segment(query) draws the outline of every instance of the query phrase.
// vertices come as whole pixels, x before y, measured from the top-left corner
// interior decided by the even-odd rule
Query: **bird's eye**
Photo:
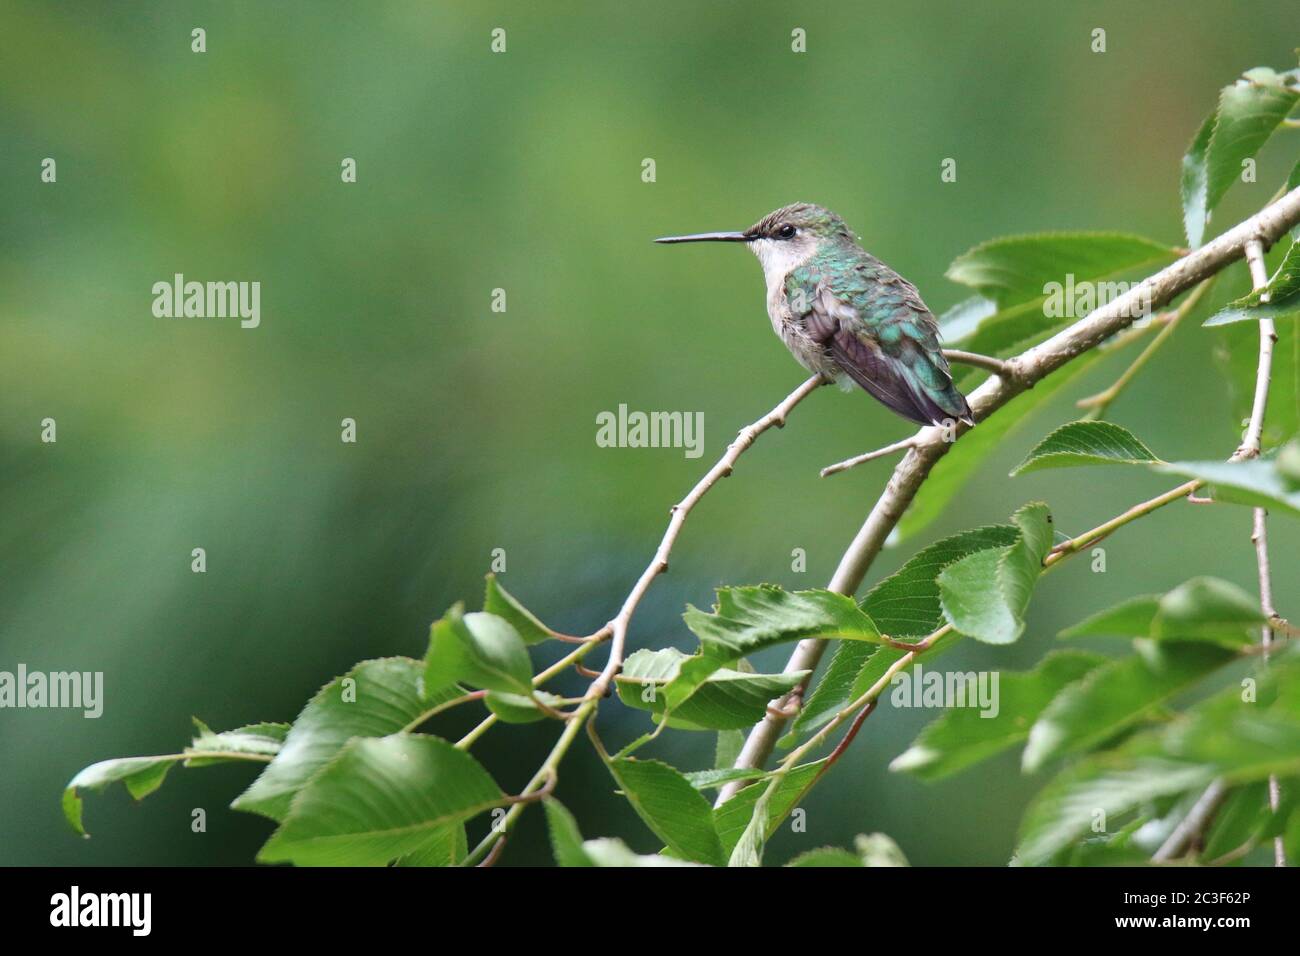
[[[787,224],[779,228],[776,233],[776,237],[780,239],[787,240],[793,238],[795,235],[797,230],[793,225]]]

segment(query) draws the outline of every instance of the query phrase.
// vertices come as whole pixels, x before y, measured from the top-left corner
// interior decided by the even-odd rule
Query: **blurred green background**
[[[709,3],[337,3],[0,4],[0,497],[0,669],[103,670],[107,705],[97,721],[63,710],[0,710],[0,864],[248,864],[272,825],[225,808],[252,776],[245,766],[174,772],[163,789],[136,808],[119,788],[86,801],[89,842],[75,838],[60,817],[60,789],[81,766],[108,756],[172,752],[188,740],[191,714],[219,729],[257,720],[290,720],[316,688],[363,657],[423,653],[429,622],[460,598],[476,606],[493,548],[506,549],[504,584],[554,627],[585,634],[609,618],[656,546],[667,512],[734,435],[804,377],[769,329],[758,264],[736,247],[652,247],[650,238],[672,232],[740,228],[787,201],[814,200],[841,212],[870,250],[913,280],[937,312],[965,297],[942,273],[956,254],[993,235],[1056,229],[1124,229],[1179,244],[1179,158],[1222,86],[1253,65],[1294,65],[1294,2]],[[678,615],[725,582],[822,587],[888,474],[886,461],[820,481],[820,466],[905,435],[908,427],[861,394],[822,390],[762,441],[694,515],[633,625],[631,646],[695,646]],[[1021,777],[1013,755],[933,787],[885,770],[933,712],[882,709],[832,776],[806,801],[807,833],[778,835],[770,860],[874,830],[891,833],[914,863],[1002,864],[1009,857],[1021,809],[1042,781]],[[1023,668],[1038,658],[1060,629],[1110,601],[1213,573],[1255,590],[1246,510],[1172,506],[1111,540],[1104,575],[1078,560],[1042,583],[1021,645],[959,647],[942,668]],[[1030,446],[1124,367],[1133,350],[1100,363],[1011,437],[940,521],[876,562],[870,584],[936,537],[1004,518],[1026,499],[1048,499],[1061,529],[1078,533],[1168,484],[1145,472],[1082,469],[1005,477]],[[1224,335],[1187,324],[1113,410],[1168,459],[1226,457],[1238,433],[1215,355]],[[178,272],[192,279],[260,280],[262,323],[153,317],[151,285]],[[583,745],[565,765],[559,792],[589,836],[621,836],[642,853],[658,849]],[[680,450],[597,448],[594,416],[618,408],[704,412],[705,458],[687,461]],[[474,749],[508,791],[521,787],[551,743],[552,727],[495,728]],[[1297,134],[1261,155],[1258,184],[1237,186],[1216,215],[1219,228],[1262,206],[1295,161]],[[1290,605],[1300,524],[1275,521],[1272,545],[1281,613]],[[708,764],[713,735],[670,734],[658,751],[686,770]],[[531,813],[503,862],[548,861],[540,814]],[[645,714],[607,707],[601,733],[617,744],[647,728]],[[451,714],[435,732],[463,733],[479,714]],[[357,159],[358,182],[340,183],[341,158]],[[339,442],[343,417],[358,421],[357,444]],[[57,159],[58,184],[39,182],[45,156]],[[39,442],[44,417],[58,420],[57,444]],[[489,52],[492,28],[507,29],[507,53]],[[207,574],[190,572],[193,547],[207,549]],[[1107,53],[1089,51],[1092,28],[1107,29]],[[808,53],[790,52],[792,28],[807,30]],[[957,183],[940,183],[943,158],[957,159]],[[190,52],[192,28],[207,30],[207,53]],[[207,833],[190,832],[194,807],[208,810]],[[508,312],[490,311],[492,289],[506,289]],[[791,571],[793,548],[807,549],[807,573]],[[641,182],[644,158],[656,160],[657,183]],[[779,669],[785,648],[755,661]],[[1242,287],[1243,268],[1216,295]]]

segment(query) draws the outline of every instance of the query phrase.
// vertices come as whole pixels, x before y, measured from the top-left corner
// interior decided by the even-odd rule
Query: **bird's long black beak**
[[[677,243],[714,241],[719,242],[751,242],[755,237],[744,232],[711,232],[705,233],[657,238],[654,242],[663,244]]]

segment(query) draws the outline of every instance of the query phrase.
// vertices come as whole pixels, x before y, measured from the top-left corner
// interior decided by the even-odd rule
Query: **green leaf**
[[[443,688],[428,698],[421,693],[423,664],[410,658],[396,657],[365,661],[321,689],[304,708],[291,727],[278,754],[249,788],[232,803],[232,809],[260,814],[277,821],[284,820],[294,794],[353,737],[384,737],[412,725],[429,709],[461,695],[459,688]]]
[[[996,302],[982,295],[976,295],[963,300],[947,310],[938,319],[941,339],[946,342],[953,342],[961,340],[974,333],[983,322],[996,314],[998,310]]]
[[[183,762],[186,767],[200,767],[243,760],[247,755],[269,756],[278,752],[288,728],[286,724],[258,723],[219,733],[213,731],[195,717],[197,732],[188,749],[178,754],[112,759],[98,762],[83,769],[68,784],[62,797],[62,808],[69,825],[82,836],[87,836],[83,823],[83,805],[80,792],[86,790],[101,792],[112,783],[121,782],[137,802],[160,788],[173,764]],[[211,754],[226,754],[230,756],[192,756],[195,751]]]
[[[992,356],[1005,357],[1049,336],[1053,332],[1075,320],[1070,314],[1048,314],[1046,299],[1041,298],[997,311],[980,321],[975,328],[959,338],[945,335],[943,340],[946,345]],[[962,392],[972,391],[975,381],[986,374],[983,370],[959,366],[954,370],[955,380]],[[1063,303],[1062,313],[1067,309]]]
[[[611,773],[633,808],[650,829],[663,840],[672,851],[683,858],[713,865],[722,865],[725,859],[712,819],[712,810],[707,800],[675,769],[662,761],[627,758],[614,758],[606,761]]]
[[[1265,779],[1272,773],[1284,779],[1300,772],[1300,657],[1288,646],[1259,677],[1257,696],[1246,697],[1236,684],[1178,714],[1167,726],[1130,736],[1117,749],[1085,758],[1059,775],[1032,802],[1021,825],[1020,861],[1030,865],[1049,862],[1056,854],[1092,831],[1103,813],[1107,827],[1123,814],[1155,799],[1196,792],[1218,777],[1232,787]],[[1205,650],[1220,650],[1209,645],[1196,645]]]
[[[550,639],[555,633],[529,611],[500,584],[495,574],[489,573],[486,577],[486,584],[483,610],[507,621],[519,635],[526,645],[531,645]]]
[[[745,735],[743,731],[735,730],[733,731],[720,731],[717,735],[715,747],[714,768],[719,769],[731,768],[739,757],[745,743]]]
[[[859,857],[847,850],[829,847],[825,847],[804,852],[785,865],[791,867],[862,867],[863,863]]]
[[[769,785],[767,780],[762,780],[740,790],[727,801],[713,810],[714,823],[724,854],[730,857],[753,817],[756,804]],[[781,823],[816,780],[826,763],[824,759],[792,768],[781,780],[767,805],[764,839],[769,839]]]
[[[918,496],[905,513],[895,532],[895,541],[900,542],[912,536],[935,520],[956,497],[987,457],[1003,447],[1006,441],[1061,389],[1089,368],[1102,354],[1093,350],[1071,361],[1037,384],[1034,388],[1021,393],[999,411],[963,435],[935,465],[926,481],[924,494]]]
[[[484,696],[485,706],[503,722],[516,724],[537,722],[548,717],[536,704],[536,699],[540,699],[545,705],[553,709],[560,709],[563,704],[563,698],[543,691],[534,691],[532,696],[528,696],[491,691]]]
[[[942,570],[959,559],[977,551],[1010,545],[1018,539],[1019,531],[1012,525],[997,525],[968,530],[941,540],[923,549],[906,562],[900,569],[874,586],[863,601],[862,607],[882,631],[898,640],[919,639],[935,631],[943,621],[937,578]],[[849,640],[838,644],[828,668],[796,719],[790,737],[795,738],[824,724],[836,712],[866,692],[904,651]]]
[[[668,726],[690,730],[746,729],[764,717],[768,702],[785,694],[799,684],[809,672],[805,671],[763,675],[722,668],[711,674],[695,693],[674,710],[668,721]],[[657,651],[639,650],[628,657],[616,683],[620,698],[629,706],[662,715],[666,704],[662,690],[677,673],[680,665],[688,656],[673,647]]]
[[[1150,635],[1158,611],[1161,595],[1143,595],[1127,599],[1113,607],[1094,614],[1078,624],[1061,632],[1059,636],[1063,639],[1098,636],[1142,637]]]
[[[1150,634],[1156,639],[1188,639],[1217,641],[1234,648],[1252,642],[1255,630],[1266,621],[1257,600],[1236,585],[1216,578],[1197,577],[1167,593],[1161,601]]]
[[[1062,638],[1093,636],[1149,637],[1158,640],[1204,640],[1236,648],[1253,641],[1255,629],[1265,621],[1257,601],[1237,586],[1216,578],[1200,577],[1188,581],[1166,594],[1135,597],[1090,617],[1061,633]]]
[[[1247,783],[1274,774],[1280,777],[1295,775],[1300,769],[1300,660],[1289,646],[1258,677],[1258,695],[1256,699],[1248,699],[1240,686],[1232,686],[1191,708],[1161,731],[1157,739],[1161,753],[1180,760],[1211,765],[1229,784]]]
[[[1067,274],[1072,275],[1076,284],[1101,278],[1173,258],[1174,251],[1163,244],[1135,235],[1106,232],[1063,232],[1007,237],[987,241],[958,257],[945,273],[947,278],[975,289],[1003,309],[1042,299],[1050,294],[1048,283],[1065,281]]]
[[[1210,144],[1217,122],[1217,105],[1216,110],[1203,121],[1183,157],[1181,165],[1180,188],[1185,232],[1191,246],[1195,248],[1201,245],[1210,212],[1208,200],[1208,156]]]
[[[290,724],[265,722],[252,724],[221,733],[214,732],[198,719],[193,718],[198,733],[191,742],[190,750],[207,752],[241,754],[254,754],[272,757],[278,753],[289,730]],[[184,763],[188,767],[198,767],[227,762],[227,758],[217,757],[191,757]]]
[[[1005,524],[985,526],[957,533],[923,548],[893,573],[874,586],[863,599],[862,608],[884,633],[901,640],[919,639],[930,634],[944,622],[938,578],[942,571],[964,557],[979,551],[1008,547],[1020,539],[1021,531],[1016,525]],[[844,647],[863,647],[859,644],[845,644]]]
[[[503,793],[473,757],[436,737],[401,733],[382,738],[357,738],[349,741],[332,761],[318,772],[294,798],[288,816],[257,855],[260,862],[291,862],[299,865],[378,866],[421,848],[437,831],[503,803]]]
[[[999,753],[1026,740],[1035,721],[1061,690],[1085,676],[1106,660],[1098,655],[1072,652],[1048,654],[1032,672],[1002,675],[998,688],[998,712],[989,718],[977,707],[954,708],[926,727],[907,751],[898,756],[890,765],[890,770],[910,772],[925,780],[940,779]]]
[[[1300,90],[1286,85],[1295,83],[1294,74],[1279,74],[1269,68],[1257,68],[1247,72],[1236,83],[1221,89],[1216,110],[1202,125],[1183,159],[1181,187],[1185,229],[1190,245],[1194,248],[1201,246],[1211,213],[1228,189],[1241,176],[1243,160],[1254,156],[1300,98]]]
[[[457,604],[441,619],[432,625],[429,648],[426,656],[425,687],[431,690],[462,683],[475,687],[527,696],[532,693],[532,674],[531,663],[523,640],[510,623],[503,618],[484,612],[463,614]]]
[[[134,800],[141,800],[159,788],[174,763],[182,758],[183,754],[170,756],[121,758],[101,761],[84,768],[72,779],[64,790],[62,806],[66,820],[79,835],[88,836],[82,821],[82,803],[80,792],[86,790],[101,792],[111,783],[122,782]]]
[[[1207,327],[1226,325],[1231,323],[1289,316],[1300,312],[1300,242],[1293,242],[1278,268],[1265,286],[1229,303],[1202,324]]]
[[[712,612],[704,612],[690,605],[683,617],[687,625],[700,639],[703,651],[717,658],[733,661],[743,655],[772,645],[814,636],[837,636],[852,639],[880,641],[880,636],[873,623],[851,597],[824,590],[787,591],[775,586],[759,586],[719,588],[717,592],[717,602]]]
[[[1277,447],[1300,433],[1300,322],[1285,321],[1276,323],[1269,393],[1262,437],[1263,448]],[[1252,411],[1258,368],[1259,329],[1257,323],[1234,323],[1215,330],[1213,356],[1217,367],[1227,381],[1227,400],[1221,403],[1233,439],[1239,437]],[[1233,273],[1233,280],[1241,283],[1243,269]]]
[[[1004,356],[1046,338],[1053,332],[1132,291],[1137,282],[1114,280],[1121,274],[1149,270],[1151,266],[1172,261],[1177,251],[1141,237],[1109,233],[1058,233],[994,240],[969,252],[950,267],[949,277],[977,282],[987,293],[963,304],[944,316],[943,339],[952,346],[988,355]],[[959,385],[966,391],[983,372],[968,369],[959,374]],[[1136,318],[1148,303],[1135,294],[1129,298],[1131,312]],[[996,309],[989,310],[990,295],[998,300]]]
[[[1051,517],[1045,504],[1033,502],[1017,511],[1011,519],[1021,532],[1017,541],[1007,547],[976,552],[945,568],[937,578],[944,615],[957,632],[987,643],[1004,644],[1016,641],[1025,629],[1023,615],[1042,568],[1042,562],[1052,545]]]
[[[704,790],[720,787],[730,782],[760,779],[768,775],[765,771],[759,769],[726,767],[702,771],[691,772],[684,775],[694,788]]]
[[[769,782],[758,796],[751,813],[751,817],[731,853],[727,863],[728,867],[757,867],[761,866],[768,833],[769,821],[769,807],[773,799],[775,789]]]
[[[583,847],[583,839],[576,821],[570,812],[557,800],[548,797],[544,800],[544,804],[553,853],[557,865],[561,867],[591,867],[596,865]]]
[[[395,865],[401,867],[447,867],[458,866],[468,855],[467,835],[463,823],[457,822],[434,828],[421,846],[415,850],[402,856],[395,861]]]
[[[1161,461],[1150,449],[1125,428],[1109,422],[1082,420],[1063,425],[1044,438],[1010,474],[1012,476],[1049,468],[1099,464],[1149,464]]]
[[[1300,517],[1300,484],[1281,471],[1274,460],[1256,459],[1234,462],[1212,461],[1174,462],[1156,466],[1157,471],[1207,481],[1212,487],[1211,494],[1215,500],[1268,508]]]
[[[717,605],[712,612],[704,612],[690,605],[684,615],[687,626],[699,637],[701,645],[698,653],[679,662],[677,675],[665,687],[664,694],[669,711],[674,711],[703,685],[713,673],[744,655],[772,645],[816,637],[880,642],[880,634],[871,620],[850,597],[823,590],[789,591],[769,585],[717,589]]]
[[[1096,759],[1082,763],[1066,771],[1048,784],[1031,803],[1021,824],[1017,861],[1023,865],[1040,865],[1048,862],[1059,852],[1092,832],[1099,821],[1110,822],[1147,801],[1204,787],[1213,779],[1213,769],[1207,766],[1155,758],[1139,760]]]
[[[1078,682],[1066,687],[1051,703],[1031,729],[1022,764],[1026,772],[1035,772],[1053,758],[1092,749],[1146,717],[1162,704],[1237,657],[1233,651],[1203,642],[1167,642],[1138,644],[1139,653],[1100,666]]]
[[[1259,780],[1232,790],[1214,817],[1205,835],[1204,847],[1200,855],[1204,861],[1212,861],[1245,845],[1255,843],[1271,818],[1267,781]]]

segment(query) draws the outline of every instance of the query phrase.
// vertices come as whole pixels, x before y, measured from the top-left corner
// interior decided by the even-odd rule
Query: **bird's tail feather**
[[[842,329],[834,338],[831,351],[845,372],[868,393],[903,417],[922,425],[943,425],[952,419],[974,426],[973,414],[966,399],[956,387],[942,354],[917,347],[905,350],[899,356],[891,355],[847,331]]]

